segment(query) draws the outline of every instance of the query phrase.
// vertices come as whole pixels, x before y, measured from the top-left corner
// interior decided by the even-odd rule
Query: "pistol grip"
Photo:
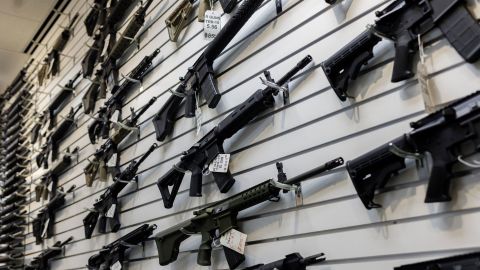
[[[410,35],[410,33],[406,33],[399,36],[395,43],[395,56],[392,77],[391,82],[398,82],[414,77],[413,66],[413,59],[417,51],[414,48],[414,39]]]
[[[212,174],[217,185],[221,193],[225,193],[228,192],[235,182],[235,180],[232,176],[229,170],[226,173],[212,172]]]
[[[99,233],[105,234],[106,232],[107,221],[107,217],[106,216],[102,214],[101,216],[100,214],[98,227],[99,225],[98,229]]]
[[[185,100],[185,117],[190,118],[195,117],[196,107],[196,101],[195,92],[193,91],[191,91],[186,95]]]
[[[202,195],[202,182],[203,177],[202,173],[201,168],[197,167],[197,168],[192,169],[191,174],[191,178],[189,194],[192,197],[201,197]]]
[[[432,167],[426,194],[425,203],[444,202],[451,201],[450,191],[451,175],[449,157],[449,152],[445,152],[437,153],[439,152],[431,154],[433,161],[433,165]]]
[[[211,260],[212,244],[213,240],[209,232],[202,231],[202,237],[201,244],[198,251],[197,262],[199,265],[206,266],[210,266],[211,264]]]

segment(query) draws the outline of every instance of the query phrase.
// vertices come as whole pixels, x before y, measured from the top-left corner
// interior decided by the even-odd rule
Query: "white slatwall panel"
[[[356,0],[332,7],[319,0],[284,0],[284,13],[276,15],[273,0],[265,2],[215,63],[222,100],[215,110],[203,108],[204,133],[221,121],[234,107],[261,86],[258,78],[264,69],[269,69],[274,77],[280,77],[308,53],[316,60],[308,70],[291,83],[291,104],[284,107],[278,99],[276,109],[263,115],[226,143],[225,150],[232,153],[231,169],[237,181],[229,194],[220,194],[210,178],[204,180],[203,198],[188,197],[189,178],[185,178],[173,209],[165,209],[155,184],[158,177],[169,170],[181,152],[198,140],[192,120],[182,117],[176,124],[174,133],[141,165],[139,187],[131,186],[122,192],[122,227],[118,233],[102,235],[95,232],[91,240],[84,239],[82,220],[94,201],[108,185],[97,181],[92,188],[85,187],[83,169],[98,145],[91,145],[86,134],[90,118],[79,112],[78,126],[61,145],[60,149],[80,147],[79,160],[60,176],[59,185],[67,188],[76,184],[75,196],[68,196],[66,205],[57,213],[55,226],[56,236],[41,245],[35,245],[30,226],[26,241],[28,257],[33,257],[52,242],[74,236],[74,243],[66,249],[65,256],[52,262],[52,269],[83,269],[89,257],[105,245],[144,223],[156,223],[159,231],[191,217],[193,210],[207,203],[230,196],[266,179],[276,176],[275,161],[283,161],[287,175],[293,176],[338,156],[351,159],[409,130],[408,123],[425,115],[419,85],[415,79],[391,84],[393,50],[391,42],[384,42],[375,49],[377,56],[368,72],[350,86],[357,100],[341,103],[329,86],[319,64],[358,34],[374,19],[374,11],[386,6],[390,0]],[[292,196],[287,195],[278,203],[265,203],[240,214],[240,227],[248,236],[246,265],[276,260],[291,252],[300,252],[305,256],[325,251],[328,262],[310,269],[390,269],[394,266],[474,250],[480,245],[477,225],[480,220],[479,188],[475,171],[454,182],[453,203],[429,205],[423,203],[427,181],[411,167],[390,182],[390,189],[377,197],[385,208],[369,211],[364,209],[345,171],[341,169],[304,183],[304,205],[296,209]],[[168,89],[172,88],[207,45],[202,34],[202,25],[193,18],[177,44],[169,41],[164,22],[178,2],[173,0],[156,1],[149,11],[139,50],[132,47],[121,61],[120,73],[127,74],[146,55],[159,47],[162,51],[154,63],[154,68],[143,81],[143,91],[135,90],[124,106],[122,116],[129,117],[131,107],[138,109],[152,97],[157,95],[158,101],[142,118],[140,139],[130,138],[121,145],[121,162],[123,166],[143,154],[150,145],[156,141],[151,119],[169,96]],[[437,103],[445,103],[477,90],[480,82],[479,65],[466,64],[444,39],[439,39],[439,32],[435,31],[427,37],[434,43],[426,48],[429,72]],[[177,262],[165,267],[159,267],[154,241],[148,241],[144,250],[132,250],[128,269],[208,269],[196,265],[196,251],[200,239],[193,237],[183,243]],[[52,93],[52,98],[70,78],[81,69],[80,63],[91,41],[80,22],[64,53],[76,59],[62,57],[62,72],[38,90]],[[80,12],[82,21],[90,7],[85,1],[75,0],[67,8],[68,12]],[[69,105],[77,106],[90,83],[85,78],[77,85],[77,94]],[[63,16],[47,36],[48,44],[52,44],[62,29],[58,26],[69,23]],[[227,269],[222,252],[215,250],[212,269]],[[36,105],[39,112],[49,105],[51,96],[38,93]],[[476,17],[480,18],[480,6],[472,0],[468,5]],[[31,202],[30,207],[33,217],[44,203]],[[35,53],[36,60],[41,61],[47,51],[40,49]],[[37,179],[43,174],[39,168],[31,178]],[[60,114],[68,114],[68,105]]]

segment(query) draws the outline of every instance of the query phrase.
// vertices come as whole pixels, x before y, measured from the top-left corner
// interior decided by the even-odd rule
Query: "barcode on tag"
[[[108,211],[107,212],[105,216],[108,218],[113,218],[115,213],[116,208],[116,204],[112,204]]]
[[[230,154],[218,154],[216,158],[210,163],[209,167],[209,171],[211,172],[215,172],[226,173],[228,170],[229,162],[230,158]]]
[[[234,229],[232,229],[227,232],[221,236],[220,240],[220,244],[233,250],[237,252],[237,253],[244,254],[245,245],[246,243],[247,235],[241,232]]]
[[[116,167],[117,165],[117,153],[114,153],[108,161],[107,164],[108,167]]]
[[[217,36],[221,29],[221,15],[219,12],[211,10],[207,10],[205,13],[204,26],[204,35],[205,39],[210,40],[212,40]]]
[[[110,270],[120,270],[122,269],[122,265],[121,265],[120,261],[118,261],[116,262],[110,266]]]

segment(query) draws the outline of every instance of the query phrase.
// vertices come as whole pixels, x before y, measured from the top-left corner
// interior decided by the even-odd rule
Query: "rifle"
[[[21,210],[23,211],[17,210],[15,210],[9,214],[4,216],[0,219],[0,225],[5,225],[16,222],[20,221],[24,218],[23,216],[28,212],[25,210]]]
[[[347,170],[360,199],[367,209],[378,208],[382,206],[373,201],[376,190],[385,187],[390,177],[406,167],[405,159],[410,157],[420,161],[427,152],[431,155],[433,164],[431,169],[425,202],[429,203],[450,201],[451,197],[449,193],[452,176],[452,166],[464,157],[460,148],[468,143],[474,144],[467,148],[478,152],[479,141],[479,135],[476,127],[479,123],[480,109],[479,111],[480,91],[463,98],[428,116],[410,124],[413,130],[347,163]]]
[[[14,193],[2,199],[1,204],[3,206],[4,206],[15,203],[22,203],[26,201],[28,190],[25,188],[21,188],[23,189],[18,190]]]
[[[97,222],[100,217],[99,226],[99,233],[106,233],[107,220],[109,223],[111,232],[117,232],[120,228],[121,224],[119,220],[120,206],[118,202],[118,195],[130,182],[134,181],[138,183],[138,179],[137,172],[139,167],[145,160],[158,146],[157,144],[153,144],[145,154],[137,161],[132,161],[128,167],[114,178],[114,183],[108,187],[106,191],[97,199],[93,206],[93,208],[83,220],[86,238],[90,239]]]
[[[127,14],[133,7],[136,1],[128,0],[118,0],[114,1],[111,1],[108,15],[106,19],[104,29],[103,29],[105,40],[109,35],[109,41],[107,49],[107,53],[110,53],[116,42],[116,35],[118,26],[123,22]]]
[[[103,73],[104,72],[100,69],[95,72],[95,76],[85,94],[82,99],[82,103],[84,108],[84,112],[85,114],[89,114],[93,112],[95,108],[95,104],[99,95],[99,91],[101,82],[101,78]]]
[[[202,238],[198,253],[197,262],[199,265],[206,266],[211,265],[211,261],[212,243],[218,230],[220,236],[228,232],[232,229],[238,230],[237,219],[237,215],[241,211],[267,201],[279,201],[280,190],[286,192],[297,189],[301,182],[335,168],[343,164],[343,158],[337,158],[326,163],[316,168],[288,180],[284,172],[282,163],[277,163],[278,177],[279,182],[276,182],[272,179],[265,181],[231,197],[209,205],[202,209],[194,212],[195,217],[163,231],[154,236],[158,252],[160,265],[167,265],[177,259],[180,244],[194,234],[201,234]],[[224,246],[225,257],[231,270],[234,269],[245,260],[245,256]]]
[[[95,34],[94,39],[93,37],[94,41],[85,55],[84,59],[82,61],[82,70],[83,76],[84,78],[89,77],[93,74],[93,71],[96,64],[100,62],[105,43],[105,40],[101,32],[99,32]]]
[[[57,122],[56,119],[56,115],[60,112],[70,99],[73,95],[73,92],[76,87],[74,85],[76,81],[80,76],[82,72],[78,72],[62,89],[56,96],[51,103],[48,108],[49,116],[49,125],[48,129],[50,130],[54,127],[55,127]]]
[[[89,270],[112,269],[113,265],[118,267],[114,269],[123,269],[123,263],[126,258],[125,254],[127,249],[132,247],[137,246],[147,240],[149,236],[151,236],[153,232],[157,227],[155,224],[151,225],[147,224],[144,224],[133,231],[113,242],[103,247],[103,248],[99,253],[94,255],[89,258],[87,266]]]
[[[54,164],[53,168],[43,175],[41,179],[39,184],[36,184],[35,189],[35,199],[38,203],[42,197],[47,200],[50,193],[50,198],[56,197],[56,192],[57,188],[58,178],[70,165],[72,161],[72,155],[78,151],[78,148],[75,148],[70,154],[67,148],[67,151],[59,161]]]
[[[85,18],[84,23],[86,30],[88,36],[92,36],[94,32],[97,25],[103,25],[106,17],[106,7],[108,0],[94,0],[91,10]]]
[[[47,119],[46,115],[48,114],[45,112],[44,112],[40,114],[39,113],[38,118],[31,132],[31,144],[34,144],[37,140],[39,136],[41,128],[46,124]]]
[[[206,100],[209,108],[215,108],[220,100],[221,96],[216,84],[215,73],[213,69],[213,63],[230,42],[250,18],[261,4],[264,0],[244,0],[239,8],[215,38],[208,46],[191,68],[189,68],[185,76],[180,78],[180,84],[175,91],[155,116],[153,121],[158,141],[163,141],[167,135],[171,134],[173,130],[173,125],[176,121],[177,113],[180,108],[180,104],[185,97],[185,117],[194,117],[196,108],[196,96],[203,96]]]
[[[36,244],[41,244],[44,237],[49,238],[53,236],[54,232],[55,214],[59,208],[63,206],[66,202],[65,198],[67,194],[73,192],[76,186],[72,185],[66,192],[62,192],[62,188],[59,189],[57,194],[53,197],[37,215],[37,216],[32,222],[32,233],[36,240]]]
[[[68,27],[63,30],[61,34],[57,39],[48,55],[48,63],[51,63],[51,68],[50,72],[52,76],[56,76],[60,70],[60,55],[66,46],[71,36],[73,31],[73,27],[79,15],[80,14],[76,13],[73,18],[72,18]]]
[[[131,107],[131,117],[125,120],[120,124],[118,129],[112,135],[94,154],[93,160],[89,160],[89,164],[84,168],[86,185],[90,187],[93,183],[98,171],[99,173],[101,181],[107,181],[107,168],[106,163],[111,159],[114,154],[118,152],[117,147],[124,139],[132,133],[139,119],[153,104],[156,100],[156,97],[153,97],[146,105],[142,107],[138,113],[133,112],[135,111]],[[114,177],[117,172],[114,168],[113,173],[114,173]]]
[[[0,235],[10,234],[14,234],[16,233],[24,230],[26,222],[25,219],[21,219],[16,222],[9,223],[8,225],[5,225],[1,227],[0,231]]]
[[[25,187],[26,179],[19,179],[21,180],[17,182],[11,186],[7,188],[1,188],[2,191],[1,196],[2,197],[6,197],[12,194],[18,190],[20,190]]]
[[[472,63],[480,59],[480,26],[465,6],[462,0],[396,0],[382,11],[376,11],[377,19],[374,24],[335,54],[321,64],[328,81],[340,100],[345,101],[348,96],[347,92],[349,82],[356,79],[362,66],[374,57],[373,48],[385,37],[395,42],[395,55],[392,82],[398,82],[411,78],[415,75],[413,70],[414,58],[419,50],[417,39],[438,27],[458,53],[468,62]]]
[[[474,252],[476,253],[471,253],[433,260],[425,262],[411,264],[395,267],[394,270],[468,270],[468,269],[472,270],[479,269],[480,263],[480,252]]]
[[[285,256],[285,258],[268,264],[261,264],[246,268],[243,270],[272,270],[276,269],[281,270],[306,270],[308,266],[318,264],[326,260],[323,253],[318,254],[305,258],[304,258],[298,253],[292,253]]]
[[[40,254],[33,258],[29,265],[27,265],[25,269],[28,270],[46,270],[50,269],[49,265],[49,261],[52,259],[61,255],[63,250],[63,247],[73,240],[73,237],[69,237],[68,239],[62,242],[60,241],[55,242],[55,244],[51,247],[50,247],[46,250],[41,252]]]
[[[68,115],[64,119],[58,127],[48,136],[47,141],[44,145],[42,145],[40,153],[36,156],[37,166],[44,165],[44,168],[48,168],[48,158],[51,152],[51,160],[53,161],[57,160],[58,156],[59,146],[60,142],[64,140],[68,134],[68,133],[75,122],[75,115],[81,109],[82,105],[81,103],[75,110],[72,106]]]
[[[179,162],[156,182],[162,196],[163,203],[166,208],[171,208],[186,171],[192,172],[190,186],[190,196],[201,197],[202,181],[203,172],[207,170],[209,165],[216,159],[219,154],[224,154],[223,144],[226,139],[232,136],[263,112],[274,106],[275,102],[274,96],[278,95],[280,87],[289,82],[290,79],[312,61],[311,56],[307,56],[298,63],[293,69],[288,72],[275,84],[268,71],[264,72],[268,82],[275,87],[267,86],[265,89],[256,91],[215,127],[193,146],[188,150],[184,152]],[[228,169],[225,173],[219,172],[211,172],[219,189],[223,193],[227,192],[235,182]]]
[[[27,73],[29,68],[34,61],[33,57],[27,64],[25,67],[23,67],[13,80],[11,84],[6,88],[5,92],[8,93],[15,93],[18,89],[22,88],[26,81],[25,77]]]
[[[93,145],[95,142],[97,137],[101,136],[104,140],[108,138],[110,127],[110,119],[115,111],[122,109],[124,99],[126,98],[130,91],[137,82],[142,80],[145,75],[146,75],[152,64],[153,59],[159,54],[160,50],[156,49],[152,54],[145,56],[141,62],[129,73],[128,78],[124,80],[122,84],[113,88],[112,91],[112,95],[98,111],[98,118],[88,127],[89,137]]]

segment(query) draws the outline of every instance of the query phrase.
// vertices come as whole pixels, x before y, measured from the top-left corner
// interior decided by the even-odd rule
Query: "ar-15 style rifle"
[[[73,93],[76,87],[75,82],[76,82],[79,77],[80,79],[81,72],[78,72],[72,79],[68,81],[68,82],[56,96],[52,101],[50,104],[48,108],[49,118],[49,129],[53,129],[56,125],[57,121],[56,120],[56,116],[63,108],[68,102],[73,95]]]
[[[86,28],[86,31],[88,36],[92,36],[94,32],[97,25],[103,25],[105,22],[107,13],[107,4],[108,0],[94,0],[93,4],[90,11],[86,17],[85,16],[84,24]]]
[[[141,244],[149,238],[157,227],[155,224],[151,225],[147,224],[144,224],[133,231],[113,242],[103,247],[103,249],[98,253],[89,258],[87,266],[89,270],[112,269],[112,266],[116,266],[116,269],[123,269],[123,263],[126,259],[125,253],[127,249]]]
[[[478,60],[480,56],[480,27],[476,21],[465,6],[463,0],[396,0],[382,11],[375,12],[378,18],[374,24],[335,54],[322,63],[322,67],[331,86],[341,101],[345,101],[347,97],[348,83],[356,79],[362,66],[374,57],[373,48],[385,37],[395,42],[395,57],[392,78],[392,82],[399,82],[415,76],[413,69],[414,58],[419,48],[417,40],[435,28],[438,27],[461,56],[467,61],[472,63]]]
[[[114,183],[108,187],[106,191],[97,199],[89,213],[87,215],[83,220],[86,239],[90,239],[98,220],[99,220],[99,233],[107,233],[107,220],[110,226],[111,232],[117,232],[120,228],[121,224],[119,219],[120,207],[118,200],[118,195],[123,189],[126,186],[133,181],[138,182],[137,172],[139,167],[146,159],[158,146],[157,144],[153,144],[145,154],[137,161],[132,161],[128,167],[121,173],[114,177]]]
[[[78,148],[75,148],[70,154],[68,149],[61,159],[54,164],[51,170],[50,170],[41,177],[40,183],[35,185],[35,199],[38,203],[42,197],[47,200],[50,194],[50,198],[55,197],[57,188],[58,178],[70,165],[72,161],[72,155],[78,152]]]
[[[52,76],[56,76],[60,70],[60,56],[66,45],[70,39],[71,36],[73,32],[73,28],[75,23],[79,16],[79,15],[80,14],[76,13],[73,18],[72,18],[68,27],[64,29],[60,35],[55,42],[51,50],[48,55],[48,63],[51,63],[51,67],[50,72]]]
[[[98,172],[101,181],[107,181],[108,173],[106,164],[118,150],[118,145],[128,136],[134,131],[139,119],[148,109],[156,101],[156,97],[154,97],[143,107],[142,107],[138,113],[134,112],[133,108],[131,109],[132,113],[130,118],[124,120],[117,130],[114,133],[94,154],[93,160],[89,160],[89,164],[84,168],[86,185],[90,187],[93,183]],[[119,171],[114,167],[112,171],[112,176],[115,176]]]
[[[121,85],[113,88],[112,91],[112,95],[98,111],[98,117],[88,128],[89,137],[92,143],[95,143],[97,137],[102,137],[103,139],[107,139],[109,135],[111,118],[115,111],[120,111],[123,105],[123,101],[128,95],[133,86],[143,79],[144,76],[146,75],[152,64],[153,59],[159,54],[160,50],[156,49],[151,55],[145,56],[141,62],[130,72],[128,76]]]
[[[237,220],[237,216],[239,212],[264,202],[269,201],[278,201],[281,190],[285,191],[298,190],[298,186],[301,182],[335,168],[343,164],[343,158],[338,158],[328,162],[323,165],[288,180],[281,163],[277,163],[278,175],[279,183],[271,179],[250,188],[231,197],[209,205],[202,209],[194,212],[195,217],[163,231],[154,236],[158,251],[160,265],[164,266],[176,260],[179,252],[179,247],[182,242],[194,234],[201,234],[202,238],[198,253],[197,262],[199,265],[206,266],[211,265],[211,260],[212,244],[217,232],[221,236],[233,229],[238,230]],[[224,247],[225,256],[230,269],[234,269],[245,260],[244,255],[228,248]]]
[[[323,253],[318,254],[305,258],[304,258],[298,253],[292,253],[285,256],[285,258],[271,263],[265,264],[261,264],[249,267],[243,270],[276,270],[274,269],[281,270],[306,270],[308,266],[318,264],[326,260]]]
[[[83,76],[84,78],[89,77],[93,74],[93,72],[95,65],[102,61],[101,56],[104,48],[105,42],[105,40],[100,29],[98,33],[96,33],[93,39],[94,41],[85,55],[84,59],[82,61],[82,70]]]
[[[84,107],[84,113],[87,114],[93,113],[95,109],[95,105],[98,98],[104,98],[104,96],[100,96],[100,91],[99,93],[103,71],[100,69],[95,72],[95,76],[86,92],[85,93],[82,99],[83,109]],[[106,97],[106,93],[104,93],[105,95]]]
[[[42,238],[49,238],[53,236],[54,232],[55,214],[58,209],[64,205],[66,201],[65,198],[67,194],[73,192],[76,186],[72,185],[66,192],[61,191],[63,190],[58,190],[57,194],[53,197],[45,207],[41,209],[37,216],[32,222],[32,233],[36,240],[36,244],[42,243]]]
[[[393,268],[395,270],[478,270],[480,265],[480,252],[476,252],[474,253],[460,255],[423,262],[405,265]]]
[[[413,130],[359,157],[347,162],[347,170],[360,199],[367,209],[382,207],[373,201],[376,190],[384,187],[392,176],[406,167],[405,158],[423,159],[425,153],[430,153],[433,162],[425,200],[426,203],[451,201],[450,188],[452,176],[452,168],[455,163],[463,160],[462,146],[469,144],[468,148],[476,152],[480,149],[480,136],[478,127],[480,123],[480,92],[476,92],[457,101],[436,112],[431,114],[424,118],[410,124]]]
[[[275,102],[274,96],[278,95],[280,87],[288,83],[290,79],[312,61],[311,56],[307,56],[279,80],[277,85],[270,76],[269,72],[265,72],[266,79],[273,87],[267,86],[265,89],[257,91],[248,98],[222,121],[187,151],[184,152],[182,158],[176,165],[157,181],[157,185],[161,193],[164,204],[166,208],[171,208],[186,171],[192,172],[190,186],[190,196],[201,196],[203,172],[207,170],[209,165],[216,159],[219,154],[224,154],[223,144],[225,140],[232,136],[245,126],[252,120],[263,112],[274,106]],[[211,172],[219,189],[223,193],[227,192],[235,182],[228,169],[225,173],[217,172]],[[172,187],[170,192],[169,187]]]
[[[62,254],[63,248],[66,245],[73,240],[73,237],[69,237],[68,239],[62,242],[60,241],[55,242],[55,244],[47,249],[41,252],[40,254],[33,258],[29,265],[25,266],[25,270],[48,270],[50,269],[49,265],[49,261],[54,258],[57,257]]]
[[[45,168],[48,168],[48,158],[51,152],[51,160],[54,161],[58,159],[59,144],[65,139],[75,122],[75,116],[81,108],[83,104],[81,104],[75,108],[71,108],[69,113],[64,119],[58,127],[50,134],[46,143],[41,148],[42,150],[36,158],[38,163],[37,164],[39,167],[43,163]]]
[[[163,141],[166,137],[172,133],[174,124],[182,101],[185,97],[185,117],[194,117],[196,109],[196,100],[197,96],[203,96],[207,102],[209,108],[215,108],[220,100],[221,96],[216,84],[215,73],[213,69],[213,64],[216,59],[240,30],[251,17],[260,5],[262,4],[263,0],[244,0],[239,8],[215,38],[208,46],[191,68],[189,68],[185,76],[180,78],[180,84],[172,95],[166,102],[155,116],[153,121],[158,141]]]

